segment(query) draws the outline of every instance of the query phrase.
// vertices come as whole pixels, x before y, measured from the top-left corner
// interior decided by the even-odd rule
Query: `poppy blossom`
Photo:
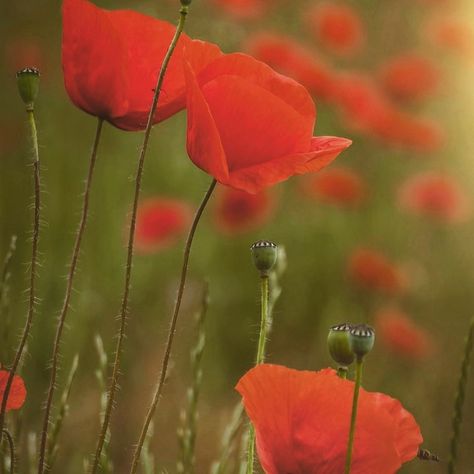
[[[11,387],[6,406],[6,411],[18,409],[22,407],[25,401],[26,397],[26,390],[25,385],[23,380],[19,375],[14,375]],[[0,400],[3,399],[5,389],[9,375],[9,372],[5,370],[0,370]]]
[[[401,185],[398,193],[400,206],[406,210],[414,214],[427,216],[440,221],[451,222],[458,222],[466,220],[470,214],[470,207],[468,203],[468,199],[459,185],[453,178],[445,175],[432,172],[426,172],[408,178],[406,182]]]
[[[275,197],[266,190],[253,194],[227,187],[223,187],[220,191],[217,197],[214,216],[214,220],[218,229],[227,234],[233,234],[245,232],[259,227],[265,223],[271,216],[275,208]]]
[[[356,10],[347,4],[330,2],[326,2],[317,5],[308,12],[304,13],[309,28],[318,42],[324,46],[330,52],[343,56],[353,55],[361,50],[365,44],[366,37],[364,25],[360,16]]]
[[[137,215],[135,239],[137,250],[143,253],[147,253],[159,250],[170,246],[180,237],[186,233],[189,224],[192,216],[192,212],[189,205],[181,201],[165,198],[148,198],[139,204]]]
[[[5,64],[9,72],[13,74],[27,66],[36,68],[43,72],[46,66],[45,55],[40,42],[37,38],[25,38],[15,38],[5,42],[4,46]]]
[[[292,38],[282,35],[274,33],[259,33],[246,41],[245,49],[251,55],[257,59],[264,62],[280,73],[288,76],[305,86],[312,95],[318,99],[323,99],[327,100],[331,99],[334,93],[335,74],[327,64],[310,49],[304,46]]]
[[[424,329],[419,326],[413,321],[403,312],[395,308],[386,308],[378,312],[376,316],[376,321],[377,335],[382,346],[386,348],[391,352],[405,358],[413,360],[420,360],[432,354],[433,350],[433,343],[431,335]]]
[[[140,130],[145,128],[152,103],[157,77],[163,60],[175,31],[175,25],[129,10],[119,10],[111,11],[99,8],[86,0],[63,0],[63,23],[62,62],[66,89],[73,103],[78,107],[88,113],[107,120],[117,127],[127,130]],[[185,104],[185,85],[182,67],[182,48],[192,40],[183,34],[170,61],[164,81],[159,105],[154,118],[154,123],[165,119],[184,108]],[[197,42],[187,60],[198,70],[212,58],[221,54],[217,46],[203,42]]]
[[[399,267],[393,263],[383,254],[375,250],[363,248],[358,248],[350,257],[348,265],[348,273],[351,280],[358,285],[364,288],[391,294],[403,291],[405,286],[405,279],[403,273]]]
[[[316,114],[315,106],[307,90],[295,81],[279,74],[265,64],[245,54],[235,53],[222,56],[211,62],[199,73],[189,62],[185,61],[187,85],[187,107],[188,113],[187,136],[187,151],[192,161],[222,184],[251,193],[255,193],[267,187],[287,179],[293,175],[317,171],[329,164],[337,155],[352,143],[349,139],[334,137],[313,137]]]
[[[354,206],[360,204],[366,196],[366,186],[361,176],[354,171],[344,167],[331,167],[316,175],[309,178],[303,185],[303,191],[308,196],[326,202],[342,206]]]
[[[439,84],[440,77],[440,73],[436,65],[427,57],[417,53],[410,52],[395,57],[383,64],[379,71],[379,76],[385,90],[392,96],[397,99],[406,100],[417,100],[427,98],[435,92]]]
[[[331,474],[344,472],[354,386],[354,382],[339,378],[333,369],[326,369],[316,372],[296,370],[277,365],[261,364],[252,369],[241,378],[236,387],[242,397],[245,409],[255,428],[257,451],[262,466],[266,474],[305,474],[310,473]],[[416,457],[422,438],[420,429],[413,416],[403,407],[399,401],[381,393],[369,392],[361,389],[360,393],[351,470],[351,474],[393,474],[405,463]]]
[[[214,4],[220,7],[224,11],[233,17],[238,20],[247,20],[259,18],[265,14],[273,1],[274,0],[212,0]]]

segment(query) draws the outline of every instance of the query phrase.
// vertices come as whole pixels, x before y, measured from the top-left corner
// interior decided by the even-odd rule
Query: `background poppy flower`
[[[256,430],[257,448],[260,461],[266,474],[305,474],[310,473],[327,474],[342,473],[344,469],[354,384],[350,381],[339,378],[333,369],[325,369],[318,372],[300,371],[276,365],[262,364],[250,370],[239,381],[236,388],[243,398],[244,407]],[[401,406],[400,402],[384,394],[369,392],[361,389],[360,395],[351,474],[393,474],[406,462],[414,458],[422,441],[419,427],[412,415]]]
[[[237,53],[222,56],[212,62],[199,73],[186,61],[188,123],[187,128],[187,148],[189,156],[196,165],[213,176],[220,183],[252,193],[287,179],[292,175],[318,171],[331,162],[337,155],[351,144],[351,140],[335,137],[312,137],[316,116],[314,103],[306,89],[291,79],[277,73],[263,63],[249,56]]]
[[[259,18],[264,15],[273,2],[272,0],[213,0],[211,1],[237,20],[247,20]]]
[[[165,198],[159,198],[155,197],[146,199],[140,203],[137,214],[135,241],[137,250],[143,253],[153,252],[172,245],[177,239],[186,233],[192,216],[192,212],[189,205],[181,201]]]
[[[145,128],[154,93],[154,89],[161,64],[174,34],[176,28],[169,23],[129,10],[108,11],[97,7],[86,0],[63,0],[63,27],[62,60],[66,90],[74,104],[86,112],[107,120],[114,125],[125,130],[139,130]],[[160,103],[154,118],[155,123],[165,119],[184,108],[185,104],[184,90],[185,86],[181,63],[183,46],[191,42],[187,35],[182,35],[171,60],[164,80]],[[203,42],[197,42],[188,55],[188,60],[198,70],[212,58],[221,54],[217,46]]]
[[[12,383],[6,406],[7,411],[11,410],[15,410],[21,408],[25,402],[26,396],[26,390],[25,385],[23,380],[19,375],[14,375]],[[0,370],[0,401],[3,397],[3,396],[9,375],[9,372],[5,370]]]
[[[381,310],[377,313],[375,318],[377,331],[377,336],[383,347],[395,354],[414,360],[419,360],[430,356],[433,352],[433,341],[431,336],[426,330],[419,326],[413,321],[403,312],[396,308],[386,308]]]
[[[218,229],[227,234],[232,234],[245,232],[259,227],[265,223],[271,216],[275,207],[275,197],[266,190],[256,194],[252,194],[231,188],[223,187],[218,194],[215,207],[214,220]]]
[[[456,181],[451,177],[445,175],[432,172],[425,172],[408,178],[406,182],[402,184],[398,192],[398,199],[401,207],[406,210],[415,214],[428,216],[441,221],[452,222],[457,222],[466,220],[469,216],[470,207],[466,196]]]
[[[379,252],[371,249],[359,248],[351,255],[348,265],[348,272],[349,276],[354,282],[362,287],[369,289],[386,293],[399,293],[405,288],[405,278],[401,271],[394,263],[390,262],[386,256]]]
[[[340,3],[327,2],[319,4],[304,14],[307,19],[307,24],[317,41],[334,54],[345,56],[353,55],[362,49],[365,43],[366,36],[364,26],[362,20],[357,11],[348,4]]]
[[[344,167],[331,167],[316,175],[311,177],[303,183],[303,191],[309,197],[317,199],[326,202],[342,206],[352,206],[360,204],[366,196],[366,186],[360,175],[351,169]]]

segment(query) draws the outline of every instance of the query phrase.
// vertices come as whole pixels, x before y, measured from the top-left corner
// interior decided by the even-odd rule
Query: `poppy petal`
[[[10,391],[7,402],[6,411],[18,409],[22,407],[25,401],[26,397],[26,390],[25,385],[23,380],[19,375],[14,375]],[[9,372],[5,370],[0,370],[0,401],[3,397],[3,396],[9,375]]]

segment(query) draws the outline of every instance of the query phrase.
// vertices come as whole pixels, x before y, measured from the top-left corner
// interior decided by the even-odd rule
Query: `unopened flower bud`
[[[336,363],[342,366],[349,366],[354,360],[355,356],[351,348],[350,337],[350,331],[352,327],[349,323],[343,323],[331,327],[328,336],[328,348],[331,356]]]
[[[251,248],[254,264],[261,274],[261,276],[268,276],[268,274],[275,264],[277,260],[278,252],[278,248],[276,244],[272,242],[264,240],[262,240],[254,243]]]
[[[16,76],[18,88],[20,95],[28,110],[33,110],[35,100],[36,100],[39,90],[39,83],[40,73],[38,69],[30,67],[27,67],[17,72]]]
[[[370,326],[363,324],[351,327],[350,334],[350,339],[351,347],[353,352],[359,359],[363,357],[372,350],[375,342],[375,333],[374,329]]]

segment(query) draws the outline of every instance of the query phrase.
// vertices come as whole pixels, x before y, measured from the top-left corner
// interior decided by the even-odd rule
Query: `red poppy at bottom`
[[[265,474],[341,474],[344,470],[354,385],[353,381],[340,379],[332,369],[325,369],[318,372],[300,371],[276,365],[262,364],[252,369],[241,378],[236,387],[243,398],[244,407],[256,430],[257,450]],[[423,440],[419,427],[414,418],[397,400],[381,393],[368,392],[361,388],[351,470],[351,474],[394,474],[404,463],[414,459]]]
[[[6,407],[6,411],[14,410],[18,409],[22,407],[25,401],[26,397],[26,390],[25,385],[23,379],[19,376],[15,374],[12,384],[10,392],[8,398]],[[0,400],[2,400],[9,375],[9,372],[5,370],[0,370]]]

